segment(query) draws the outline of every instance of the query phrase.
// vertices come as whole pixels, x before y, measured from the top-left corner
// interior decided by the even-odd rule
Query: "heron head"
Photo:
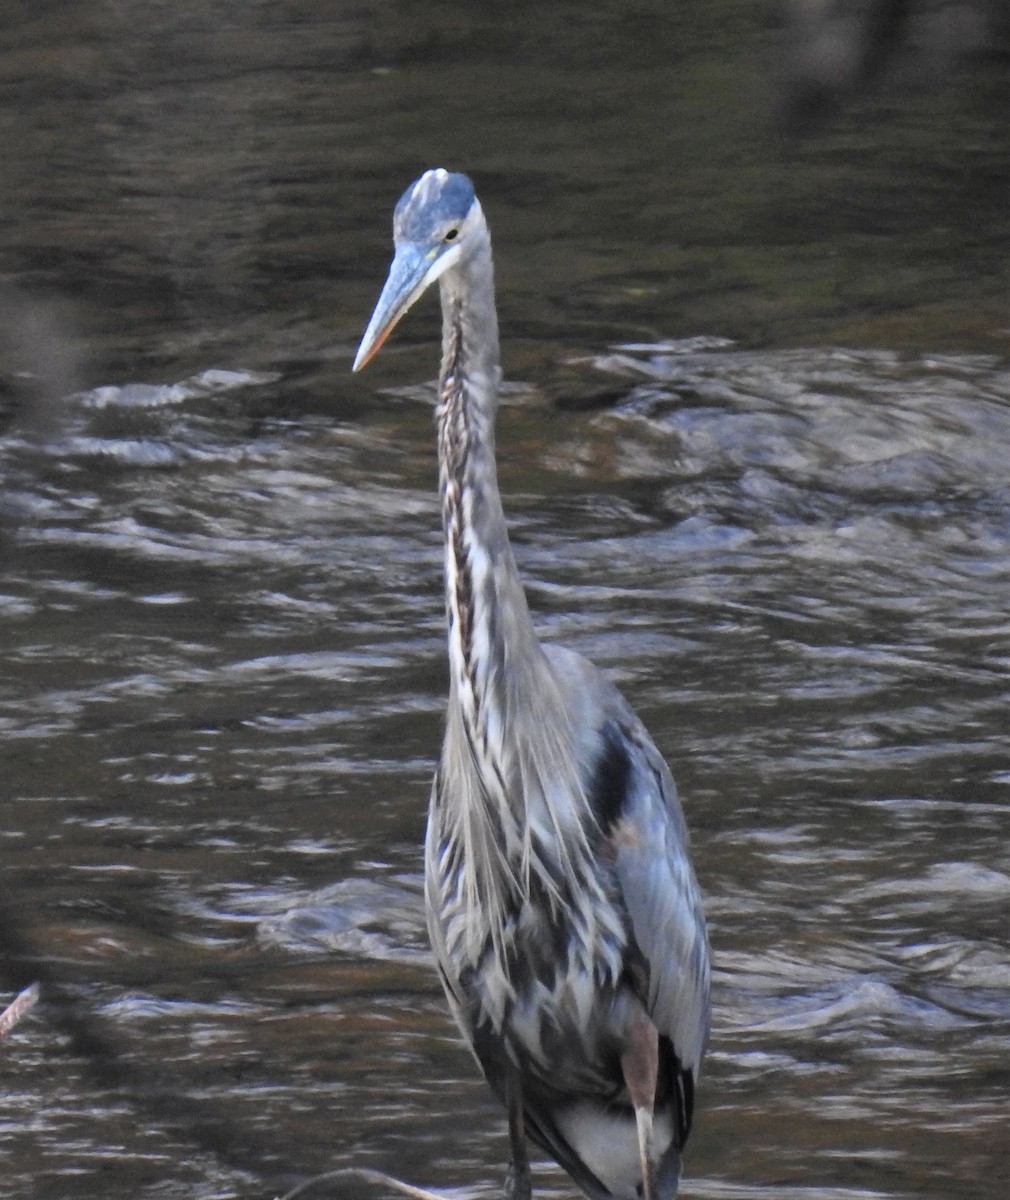
[[[394,210],[394,256],[387,279],[358,349],[352,369],[361,370],[373,358],[397,323],[429,286],[461,260],[474,236],[484,227],[483,214],[468,176],[438,168],[427,171],[403,193]]]

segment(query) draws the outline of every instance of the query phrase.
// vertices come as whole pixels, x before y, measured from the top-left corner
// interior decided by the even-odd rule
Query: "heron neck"
[[[485,231],[485,238],[468,256],[439,278],[443,323],[441,384],[443,401],[447,382],[460,379],[472,383],[477,406],[488,411],[492,424],[497,404],[500,363],[499,341],[490,240]]]
[[[511,549],[497,481],[494,430],[500,372],[490,245],[442,278],[443,353],[438,414],[438,442],[446,560],[445,578],[452,704],[464,721],[472,747],[481,746],[502,767],[504,731],[510,727],[509,712],[516,693],[533,685],[543,657],[531,624],[525,596]]]

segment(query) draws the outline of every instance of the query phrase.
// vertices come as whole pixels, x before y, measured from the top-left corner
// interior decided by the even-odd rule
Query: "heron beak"
[[[355,373],[364,368],[375,356],[401,318],[413,305],[423,293],[455,260],[454,247],[439,253],[440,247],[428,251],[414,244],[404,244],[397,247],[386,281],[358,349],[352,368]]]

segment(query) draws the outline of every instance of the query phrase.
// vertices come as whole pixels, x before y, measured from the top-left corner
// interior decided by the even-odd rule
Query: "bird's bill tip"
[[[413,246],[399,246],[396,252],[385,283],[362,339],[352,366],[352,371],[360,371],[374,358],[398,322],[433,280],[433,261]]]
[[[365,368],[376,356],[397,323],[402,313],[398,313],[381,327],[373,331],[370,325],[359,346],[352,365],[352,372],[358,372]]]

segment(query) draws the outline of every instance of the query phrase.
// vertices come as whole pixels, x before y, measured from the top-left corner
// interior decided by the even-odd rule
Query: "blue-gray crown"
[[[446,222],[462,222],[476,199],[473,183],[466,175],[437,168],[426,172],[405,191],[397,203],[394,213],[394,229],[396,236],[418,243],[426,242],[441,234]]]

